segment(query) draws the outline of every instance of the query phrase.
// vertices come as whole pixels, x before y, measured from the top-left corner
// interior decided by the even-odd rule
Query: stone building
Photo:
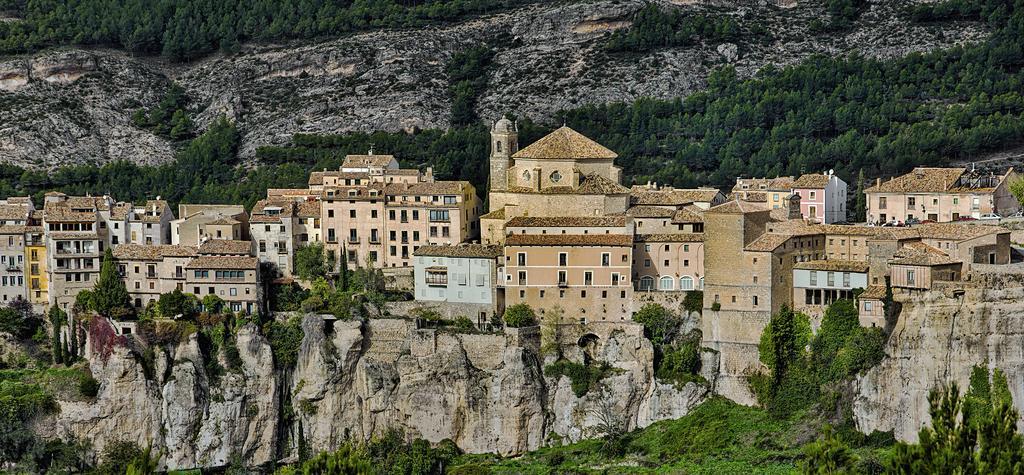
[[[208,295],[215,295],[223,300],[230,311],[251,314],[264,311],[259,263],[257,257],[229,255],[199,255],[188,262],[185,268],[185,278],[184,287],[186,292],[194,294],[201,300]]]
[[[249,220],[251,234],[257,256],[261,262],[271,264],[277,276],[290,277],[294,274],[294,258],[297,248],[321,241],[321,208],[319,199],[303,197],[276,197],[258,201],[253,208]]]
[[[504,282],[498,281],[503,253],[501,247],[476,244],[459,244],[455,245],[421,245],[414,253],[414,294],[416,301],[431,304],[443,315],[449,318],[464,316],[471,318],[479,325],[489,322],[491,318],[504,312]]]
[[[135,244],[156,245],[171,244],[171,223],[175,218],[173,212],[166,200],[158,198],[154,200],[147,200],[143,206],[132,206],[131,213],[128,218],[128,239],[123,242]]]
[[[791,177],[778,177],[774,178],[737,178],[736,182],[731,191],[731,198],[755,202],[764,202],[771,209],[787,208],[788,204],[788,198],[792,193],[795,179]]]
[[[188,292],[185,288],[185,268],[198,255],[196,247],[179,245],[159,245],[123,244],[114,248],[112,252],[117,262],[119,273],[124,281],[133,305],[137,311],[142,311],[146,306],[159,300],[160,295],[177,290]]]
[[[560,308],[568,318],[577,318],[589,321],[629,321],[631,317],[630,305],[633,292],[631,278],[632,236],[624,233],[592,234],[513,234],[506,236],[504,249],[505,269],[505,297],[507,306],[526,302],[542,316],[556,307]]]
[[[178,219],[171,221],[171,244],[193,246],[197,246],[205,239],[250,240],[248,226],[248,215],[242,205],[194,204],[179,204]]]
[[[475,189],[468,181],[436,181],[430,168],[425,172],[398,168],[398,161],[391,155],[349,155],[338,171],[315,172],[310,176],[309,191],[318,194],[321,201],[321,219],[323,238],[327,251],[338,260],[344,254],[349,267],[372,265],[390,268],[410,268],[414,250],[422,245],[459,244],[479,237],[478,218],[482,208]]]
[[[110,245],[108,232],[114,201],[108,197],[73,197],[57,192],[50,192],[45,195],[43,223],[46,247],[45,255],[49,286],[49,305],[56,305],[65,310],[71,308],[79,290],[92,288],[98,278],[103,252]]]
[[[868,221],[877,223],[914,221],[952,222],[967,218],[977,219],[986,214],[996,214],[1002,216],[1012,215],[1020,209],[1020,204],[1010,191],[1009,186],[1019,177],[1011,167],[1002,175],[976,173],[965,168],[942,168],[918,167],[909,173],[886,181],[878,180],[875,185],[866,189]]]
[[[847,221],[847,184],[837,176],[830,169],[828,173],[802,175],[793,182],[793,194],[800,197],[801,216],[810,223],[827,224]]]
[[[669,234],[636,234],[634,238],[632,263],[633,277],[637,291],[687,291],[702,290],[704,283],[704,243],[705,235],[701,233],[673,233]]]

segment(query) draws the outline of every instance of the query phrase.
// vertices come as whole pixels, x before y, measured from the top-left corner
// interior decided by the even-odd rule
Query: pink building
[[[806,174],[799,177],[793,184],[793,193],[800,196],[801,217],[813,223],[828,224],[847,221],[846,201],[847,184],[830,171],[825,174]]]

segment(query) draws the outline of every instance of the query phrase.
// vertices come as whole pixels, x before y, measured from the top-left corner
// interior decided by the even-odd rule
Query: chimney
[[[876,182],[875,186],[880,186],[882,182],[881,178],[879,176],[877,179],[876,177]]]

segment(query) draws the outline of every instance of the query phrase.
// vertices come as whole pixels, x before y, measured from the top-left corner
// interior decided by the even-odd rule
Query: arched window
[[[664,276],[660,278],[659,285],[659,290],[665,291],[669,291],[674,289],[674,278],[670,276]]]
[[[692,277],[688,276],[684,276],[680,278],[680,290],[689,291],[694,289],[694,282]]]
[[[654,289],[654,278],[650,276],[645,276],[640,279],[639,284],[639,290],[644,291],[650,291]]]

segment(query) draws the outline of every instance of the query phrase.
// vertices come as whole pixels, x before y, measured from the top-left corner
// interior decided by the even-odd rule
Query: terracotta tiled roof
[[[886,294],[886,287],[882,285],[869,285],[858,297],[859,299],[880,300],[884,299]]]
[[[320,195],[323,200],[379,200],[384,199],[385,194],[384,192],[385,188],[383,184],[378,183],[365,186],[327,186]],[[350,196],[350,191],[356,192]],[[371,191],[377,193],[371,195]]]
[[[706,236],[702,233],[667,233],[665,234],[637,234],[635,237],[635,242],[703,242]]]
[[[223,255],[249,255],[252,251],[252,244],[250,241],[238,240],[230,240],[210,239],[200,244],[198,251],[199,254],[210,255],[210,254]]]
[[[70,239],[93,240],[98,239],[98,235],[95,231],[87,232],[78,232],[69,231],[65,232],[53,232],[47,233],[47,236],[52,239]]]
[[[548,187],[535,191],[531,188],[516,186],[508,187],[508,192],[529,194],[533,193],[538,194],[564,194],[597,195],[622,194],[629,193],[629,189],[611,180],[599,175],[591,174],[583,177],[579,186],[575,188],[571,186],[566,186]]]
[[[506,223],[506,227],[620,227],[626,225],[627,219],[625,216],[584,216],[562,217],[535,217],[519,216],[511,219]]]
[[[400,176],[416,176],[420,174],[420,171],[417,169],[385,169],[385,175]]]
[[[442,257],[483,258],[487,258],[494,259],[503,254],[502,248],[498,246],[475,244],[459,244],[457,245],[424,245],[417,248],[413,254],[417,256]]]
[[[301,201],[296,204],[296,216],[302,218],[319,217],[321,213],[321,201]]]
[[[26,232],[29,227],[24,225],[18,225],[4,224],[0,226],[0,235],[22,234]]]
[[[672,224],[681,224],[704,223],[704,210],[694,205],[687,205],[676,211],[672,219]]]
[[[609,247],[632,247],[632,236],[616,234],[549,234],[545,235],[527,234],[513,234],[506,236],[505,246],[586,246]]]
[[[777,177],[775,178],[756,178],[740,179],[732,189],[733,192],[748,191],[792,191],[794,179],[791,177]],[[743,185],[747,185],[747,189],[743,189]]]
[[[4,204],[0,206],[0,220],[27,220],[30,214],[30,210],[27,205],[21,204]]]
[[[733,200],[711,208],[706,212],[715,213],[722,213],[737,214],[759,212],[769,211],[766,205],[760,203],[756,203],[738,200]]]
[[[563,126],[512,155],[514,159],[613,159],[617,157],[616,153],[599,144],[567,126]]]
[[[238,269],[251,270],[258,268],[258,259],[254,257],[242,256],[199,256],[188,263],[185,268],[194,269]]]
[[[298,197],[311,196],[310,191],[307,189],[284,188],[282,189],[271,188],[267,190],[267,194],[268,198],[277,197]]]
[[[807,261],[794,264],[793,268],[798,269],[848,272],[867,273],[870,265],[865,261],[843,260],[831,260],[819,260]]]
[[[918,242],[914,242],[905,245],[896,251],[892,259],[890,259],[889,264],[896,265],[931,266],[944,265],[960,263],[961,262],[950,257],[942,251],[926,244]]]
[[[703,188],[699,189],[679,189],[657,190],[632,190],[630,199],[631,205],[646,205],[679,206],[692,203],[701,202],[712,203],[720,193],[719,190],[711,188]]]
[[[479,219],[505,219],[505,208],[503,207],[496,210],[490,212],[479,217]]]
[[[226,216],[222,216],[205,224],[210,225],[233,225],[240,224],[240,221],[232,217]]]
[[[799,177],[793,184],[793,188],[808,189],[824,189],[828,184],[831,179],[831,176],[823,174],[806,174]]]
[[[131,203],[120,202],[114,205],[111,210],[111,219],[121,221],[126,220],[133,208]]]
[[[166,257],[193,257],[197,255],[197,250],[195,246],[172,245],[154,245],[122,244],[114,248],[112,252],[115,259],[130,260],[160,260]]]
[[[347,155],[343,161],[342,168],[356,168],[379,167],[385,167],[390,164],[394,157],[393,155]]]
[[[663,207],[641,205],[639,206],[634,206],[628,209],[625,214],[635,218],[672,218],[677,212],[675,210]]]
[[[932,223],[928,224],[914,225],[908,229],[915,231],[919,237],[929,239],[940,239],[963,240],[972,239],[983,236],[995,234],[1009,233],[1009,230],[998,226],[984,225],[978,225],[955,223]]]
[[[745,247],[745,250],[760,252],[769,252],[773,251],[792,237],[786,234],[765,233]]]
[[[753,202],[768,202],[768,192],[758,191],[738,191],[730,193],[727,197],[728,200],[741,200]]]
[[[468,181],[437,181],[435,182],[425,182],[408,184],[402,183],[390,183],[385,186],[385,193],[388,195],[409,195],[460,194],[465,190],[471,186]]]
[[[48,203],[44,206],[45,220],[49,222],[95,222],[97,216],[95,211],[72,211],[72,207],[68,206],[65,202],[60,202],[56,203]]]
[[[249,218],[250,223],[257,224],[268,224],[281,223],[280,215],[275,215],[255,214]]]
[[[869,187],[864,191],[869,193],[876,192],[880,193],[897,192],[943,192],[948,191],[966,170],[965,168],[942,168],[918,167],[911,172],[874,186]]]

